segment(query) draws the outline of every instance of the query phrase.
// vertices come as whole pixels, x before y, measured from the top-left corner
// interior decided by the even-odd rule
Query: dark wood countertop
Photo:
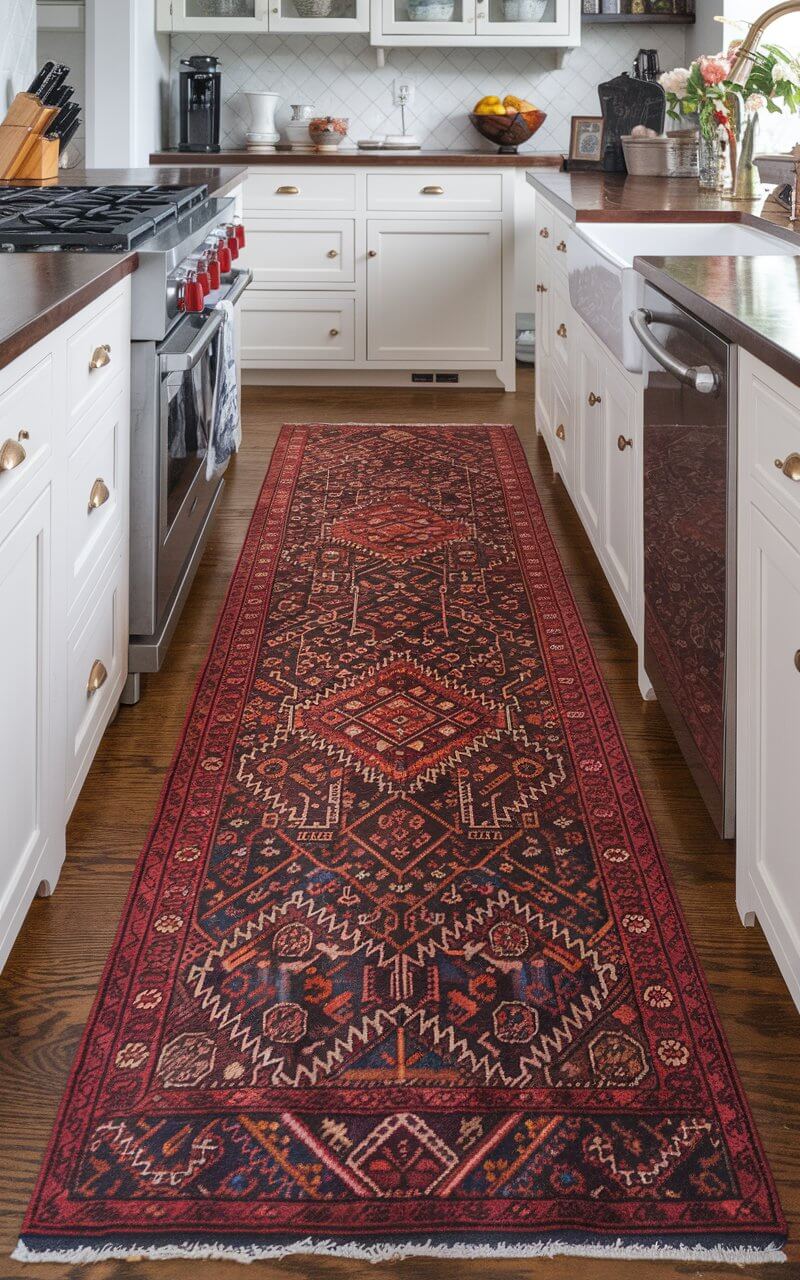
[[[138,258],[135,252],[123,254],[39,253],[0,254],[0,292],[6,301],[0,316],[0,368],[4,367],[137,268]]]
[[[564,159],[561,155],[533,152],[503,155],[496,151],[434,151],[430,150],[408,151],[377,150],[366,151],[353,148],[332,153],[298,152],[289,150],[263,154],[256,154],[243,150],[218,152],[221,163],[250,166],[289,166],[341,167],[406,166],[517,168],[559,167]],[[151,163],[157,165],[167,164],[182,165],[208,164],[209,156],[175,152],[164,152],[151,155]]]
[[[84,169],[78,168],[59,171],[59,184],[65,186],[104,186],[109,185],[132,186],[163,185],[207,185],[209,196],[222,198],[246,179],[246,171],[242,164],[230,163],[209,163],[207,157],[202,157],[203,165],[184,164],[180,158],[170,157],[165,163],[132,169]],[[0,181],[0,188],[17,187],[22,184]],[[24,184],[26,189],[31,189],[34,184]],[[55,184],[43,183],[44,188]]]
[[[703,322],[746,350],[800,387],[800,257],[774,255],[750,257],[680,257],[636,258],[634,264],[637,270],[656,287]]]

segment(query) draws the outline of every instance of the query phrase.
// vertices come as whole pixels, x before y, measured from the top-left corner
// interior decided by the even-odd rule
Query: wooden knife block
[[[36,96],[22,92],[16,96],[0,128],[0,179],[17,182],[48,183],[58,179],[59,143],[57,139],[49,139],[42,136],[58,113],[58,108],[44,107]]]

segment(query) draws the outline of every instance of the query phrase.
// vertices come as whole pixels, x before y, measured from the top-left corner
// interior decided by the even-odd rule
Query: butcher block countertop
[[[395,166],[516,168],[529,169],[533,167],[559,168],[563,161],[563,155],[531,152],[507,155],[494,151],[475,150],[455,151],[416,150],[410,151],[383,149],[368,151],[353,148],[330,153],[302,152],[285,150],[261,154],[251,153],[245,150],[217,152],[220,163],[252,166],[311,167],[364,167]],[[181,165],[208,164],[208,155],[175,152],[154,153],[149,159],[154,165],[170,164]]]
[[[722,335],[746,350],[800,386],[800,236],[791,229],[785,211],[764,204],[771,187],[755,202],[733,202],[716,193],[701,190],[692,179],[658,179],[596,173],[530,173],[527,178],[535,190],[575,222],[741,222],[795,242],[797,256],[683,256],[634,258],[634,266],[653,286]]]
[[[138,258],[135,252],[121,254],[45,253],[23,253],[0,255],[0,291],[5,300],[0,317],[0,368],[4,367],[136,269]]]

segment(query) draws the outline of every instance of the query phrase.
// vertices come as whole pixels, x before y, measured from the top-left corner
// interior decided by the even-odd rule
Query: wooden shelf
[[[655,24],[690,25],[695,23],[695,14],[581,14],[583,24],[617,24],[621,23],[645,25]]]

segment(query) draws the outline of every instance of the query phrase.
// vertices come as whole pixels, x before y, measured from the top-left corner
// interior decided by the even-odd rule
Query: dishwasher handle
[[[720,386],[720,377],[709,365],[691,366],[679,360],[657,341],[649,327],[653,323],[670,323],[670,316],[660,315],[644,308],[639,308],[630,313],[630,323],[642,345],[658,364],[680,381],[694,388],[699,394],[708,395],[716,394]]]

